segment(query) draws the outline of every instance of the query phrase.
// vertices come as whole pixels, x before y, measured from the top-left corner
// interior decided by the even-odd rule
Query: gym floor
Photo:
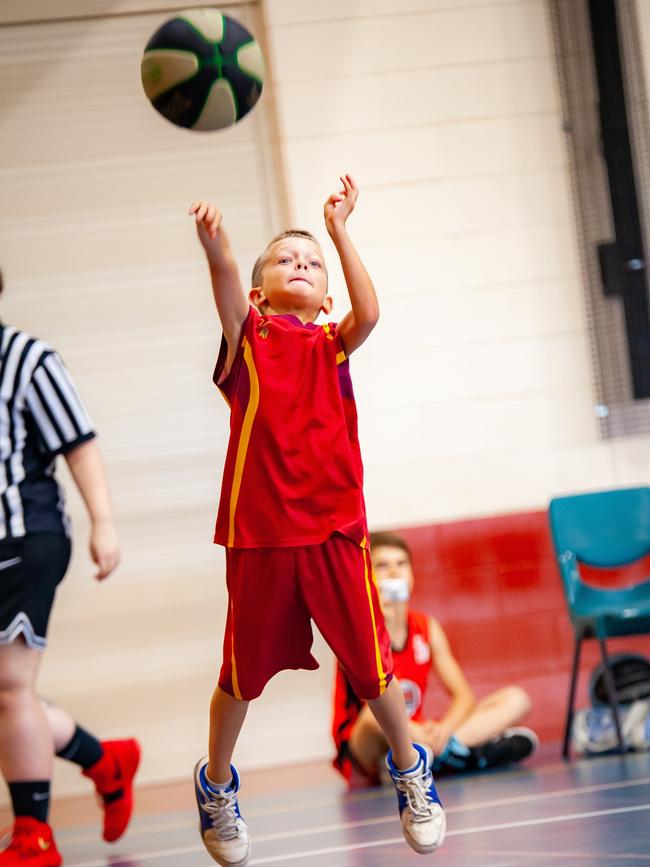
[[[442,779],[438,785],[448,814],[447,840],[435,856],[436,867],[492,867],[566,865],[570,866],[650,864],[650,753],[634,754],[563,763],[554,749],[528,767],[509,771]],[[395,795],[390,788],[348,793],[325,765],[289,769],[280,775],[269,771],[245,774],[240,804],[254,841],[250,865],[289,864],[299,867],[389,867],[425,863],[403,842],[397,816]],[[127,837],[112,847],[98,840],[99,809],[88,800],[56,803],[51,820],[67,867],[209,867],[213,862],[203,849],[197,831],[197,820],[190,784],[139,790],[137,812]]]

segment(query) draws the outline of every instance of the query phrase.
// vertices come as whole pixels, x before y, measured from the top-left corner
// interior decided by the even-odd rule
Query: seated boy
[[[477,702],[460,666],[454,657],[442,627],[434,618],[409,609],[409,598],[413,588],[413,575],[409,547],[401,537],[386,533],[371,534],[371,558],[393,651],[394,673],[401,685],[410,719],[411,738],[428,748],[435,757],[434,771],[477,770],[508,765],[530,756],[539,741],[530,729],[512,727],[524,718],[530,709],[530,698],[519,686],[506,686]],[[357,697],[339,663],[337,670],[333,732],[337,753],[334,764],[351,784],[358,782],[355,770],[360,771],[363,783],[377,784],[381,762],[387,751],[386,739],[363,701]],[[439,719],[425,719],[423,711],[423,700],[432,666],[452,701]]]

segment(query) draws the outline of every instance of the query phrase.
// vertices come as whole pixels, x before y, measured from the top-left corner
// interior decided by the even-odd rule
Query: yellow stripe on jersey
[[[234,609],[232,599],[231,600],[231,660],[231,680],[233,689],[234,697],[239,700],[243,700],[239,688],[234,646]]]
[[[242,476],[254,419],[259,405],[259,382],[250,345],[245,336],[242,343],[243,347],[243,357],[248,371],[249,381],[249,398],[243,421],[237,451],[230,500],[228,546],[234,546],[235,526],[235,513],[241,485]]]
[[[377,670],[379,680],[380,696],[386,690],[387,684],[387,676],[383,669],[381,654],[378,637],[374,610],[372,598],[372,593],[370,575],[372,576],[372,581],[376,588],[376,582],[372,571],[372,567],[368,567],[369,559],[369,553],[366,542],[365,536],[360,546],[363,550],[364,564],[364,575],[369,605],[374,639]]]
[[[338,366],[346,360],[346,355],[344,351],[340,351],[336,356],[336,362]]]

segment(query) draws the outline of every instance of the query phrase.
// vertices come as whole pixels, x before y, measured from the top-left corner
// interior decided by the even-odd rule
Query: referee
[[[57,587],[67,571],[71,553],[70,524],[64,508],[63,493],[55,478],[56,457],[63,454],[86,507],[90,521],[90,554],[97,567],[96,578],[101,581],[119,565],[120,553],[106,477],[91,421],[59,355],[46,343],[0,321],[0,768],[9,788],[15,818],[10,845],[0,855],[0,867],[54,867],[62,863],[48,821],[53,753],[77,763],[93,781],[104,802],[104,839],[117,839],[126,829],[132,808],[132,782],[139,760],[139,745],[133,740],[101,742],[75,724],[66,711],[37,697],[36,680],[46,641],[48,622]],[[4,288],[0,271],[0,295]]]

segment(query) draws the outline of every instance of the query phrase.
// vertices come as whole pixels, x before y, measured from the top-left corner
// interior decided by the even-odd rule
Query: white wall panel
[[[510,285],[488,285],[480,287],[428,288],[424,282],[409,285],[402,291],[384,292],[382,300],[382,314],[376,335],[382,339],[369,342],[352,362],[356,370],[368,360],[378,361],[385,353],[384,343],[390,347],[388,364],[393,353],[413,353],[439,345],[463,347],[465,343],[480,342],[494,348],[496,341],[526,340],[568,334],[581,338],[582,311],[567,281],[546,281],[528,282],[519,279]]]
[[[175,11],[183,6],[176,0],[56,0],[56,4],[49,0],[31,0],[27,3],[23,0],[2,0],[0,7],[0,23],[35,22],[45,20],[50,21],[71,18],[83,18],[128,15],[151,12],[158,13],[166,9]],[[227,7],[250,6],[249,0],[228,0]],[[194,5],[204,5],[199,2]]]
[[[565,167],[564,141],[555,114],[540,114],[509,117],[483,118],[444,125],[438,124],[366,131],[355,133],[292,138],[287,141],[288,160],[297,189],[309,189],[321,183],[326,187],[345,165],[356,166],[362,174],[365,187],[383,184],[398,184],[435,178],[448,180],[452,178],[491,174],[522,172],[544,168]],[[394,154],[394,159],[387,159],[387,154]]]
[[[533,58],[485,65],[427,68],[419,71],[397,70],[347,78],[341,75],[332,78],[307,81],[301,78],[284,82],[278,92],[278,107],[280,120],[285,139],[355,133],[361,131],[392,129],[459,120],[540,113],[557,110],[558,100],[553,68],[549,58]],[[386,159],[398,159],[398,154],[387,152]],[[275,66],[282,62],[277,54]]]
[[[361,244],[371,240],[399,244],[402,240],[447,238],[510,227],[565,226],[567,232],[572,232],[572,214],[565,187],[561,183],[563,169],[522,173],[518,175],[497,175],[402,183],[398,185],[363,188],[359,217],[351,218],[350,230]],[[319,211],[311,196],[303,188],[296,192],[294,204],[298,222],[312,224]],[[322,199],[341,186],[335,177],[329,189],[325,187]],[[363,184],[363,169],[360,174],[358,183]]]
[[[282,62],[277,66],[276,82],[323,79],[382,73],[392,70],[421,69],[459,65],[477,65],[550,54],[543,0],[508,6],[468,7],[461,6],[415,14],[405,14],[302,23],[287,23],[273,30],[275,51]]]
[[[325,3],[320,0],[272,0],[270,23],[275,26],[301,23],[326,21],[334,19],[363,18],[382,16],[394,17],[417,12],[428,13],[435,10],[456,10],[460,8],[471,10],[484,6],[492,8],[501,5],[510,7],[529,3],[531,0],[404,0],[398,3],[394,0],[329,0]]]
[[[434,412],[462,394],[464,400],[473,401],[496,396],[524,396],[566,388],[589,393],[591,377],[582,334],[526,336],[500,340],[498,346],[484,339],[479,342],[463,341],[428,347],[410,345],[406,330],[402,335],[407,339],[401,344],[396,341],[395,350],[386,354],[390,362],[384,365],[376,354],[352,360],[355,381],[363,379],[363,388],[358,388],[365,412],[375,412],[411,409],[415,406],[431,406]],[[394,451],[398,454],[401,442],[396,439]],[[585,357],[576,363],[576,355]]]
[[[428,459],[414,461],[404,458],[398,462],[386,455],[380,465],[366,465],[366,497],[371,525],[377,527],[411,526],[426,522],[462,519],[472,516],[486,516],[540,508],[547,500],[549,491],[559,494],[598,489],[616,484],[618,479],[609,446],[589,440],[551,449],[508,446],[493,452],[440,457],[432,450]],[[478,442],[481,434],[480,426],[474,433]],[[471,512],[466,506],[471,502]]]

